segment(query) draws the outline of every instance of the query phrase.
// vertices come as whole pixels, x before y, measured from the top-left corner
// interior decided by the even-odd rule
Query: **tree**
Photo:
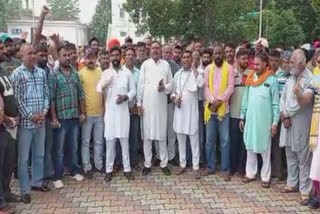
[[[72,21],[79,21],[79,15],[80,11],[79,6],[79,0],[48,0],[48,3],[52,14],[51,19],[55,20]]]
[[[8,19],[13,19],[17,18],[21,15],[22,9],[22,4],[21,0],[1,0],[0,3],[0,31],[6,31],[6,24]]]
[[[316,23],[318,23],[320,22],[320,0],[311,0],[312,6],[315,12],[316,16]],[[320,26],[317,24],[314,27],[313,36],[314,34],[314,39],[320,39]]]
[[[92,21],[90,25],[92,30],[92,34],[96,37],[102,42],[105,43],[107,38],[108,31],[108,27],[111,22],[112,22],[111,7],[111,0],[99,0],[98,4],[97,4],[95,13],[92,19]]]
[[[264,23],[268,32],[267,36],[271,47],[275,47],[280,44],[282,44],[286,47],[290,47],[298,44],[302,44],[305,40],[306,35],[305,34],[302,27],[295,18],[293,10],[284,10],[280,12],[271,10],[265,10],[263,15],[268,19],[268,24]]]
[[[179,36],[183,35],[184,37],[191,38],[196,35],[206,42],[214,40],[225,41],[231,40],[236,41],[243,39],[247,36],[247,22],[251,19],[246,15],[255,9],[255,0],[223,0],[225,1],[217,0],[161,0],[127,0],[125,8],[131,16],[134,22],[139,25],[139,29],[144,32],[148,31],[154,36],[168,38],[174,36]],[[252,35],[256,32],[249,31]],[[141,19],[146,20],[141,23]]]

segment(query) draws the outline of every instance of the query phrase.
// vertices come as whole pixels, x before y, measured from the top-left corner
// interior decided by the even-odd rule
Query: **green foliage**
[[[14,19],[19,17],[22,11],[22,1],[20,0],[0,0],[0,31],[6,31],[6,23],[8,19]]]
[[[79,15],[80,11],[79,6],[79,0],[48,0],[48,2],[52,15],[51,17],[47,17],[54,20],[74,21],[79,21]]]
[[[232,40],[234,41],[238,41],[248,36],[248,34],[252,36],[257,34],[258,32],[248,31],[248,24],[251,18],[247,14],[255,9],[255,0],[222,0],[160,0],[127,0],[125,7],[133,19],[134,22],[139,24],[139,29],[145,32],[149,31],[153,36],[169,38],[169,37],[182,35],[187,38],[191,38],[196,35],[203,39],[206,42],[215,40],[224,41]],[[141,18],[145,20],[145,21],[141,23]]]
[[[263,14],[264,18],[264,22],[267,35],[266,35],[269,40],[271,47],[275,47],[280,44],[282,44],[286,47],[295,46],[293,45],[302,44],[305,40],[306,35],[303,30],[301,25],[300,25],[295,17],[293,10],[284,10],[278,13],[277,11],[271,10],[265,10]],[[268,20],[268,23],[265,21]]]
[[[111,0],[99,0],[98,4],[97,4],[95,13],[90,24],[92,31],[91,29],[92,34],[100,40],[103,44],[106,42],[108,31],[108,27],[112,20],[111,11]]]

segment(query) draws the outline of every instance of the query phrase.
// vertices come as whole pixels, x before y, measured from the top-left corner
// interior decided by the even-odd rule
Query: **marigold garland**
[[[271,75],[272,75],[272,70],[271,70],[268,68],[266,68],[266,69],[262,74],[258,76],[258,80],[254,80],[254,77],[255,71],[252,71],[248,76],[246,80],[246,86],[256,86],[260,85],[265,82],[266,79]]]

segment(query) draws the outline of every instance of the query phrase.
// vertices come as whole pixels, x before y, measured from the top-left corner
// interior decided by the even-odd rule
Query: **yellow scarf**
[[[310,129],[309,146],[312,152],[313,151],[314,151],[318,145],[318,134],[319,128],[320,110],[320,95],[317,94],[315,97],[313,112],[312,117],[311,125]]]
[[[313,71],[313,75],[320,75],[320,69],[317,65],[317,67],[315,67]]]
[[[228,78],[229,74],[228,65],[225,61],[222,66],[221,73],[222,71],[221,77],[222,75],[222,80],[220,85],[219,94],[220,95],[225,91],[228,85]],[[209,88],[211,93],[214,94],[213,80],[215,68],[215,64],[213,63],[210,69],[209,76]],[[204,111],[204,122],[207,124],[209,122],[212,113],[209,107],[209,101],[206,101],[206,103]],[[226,103],[222,103],[218,108],[217,112],[218,116],[219,121],[223,120],[226,112]]]

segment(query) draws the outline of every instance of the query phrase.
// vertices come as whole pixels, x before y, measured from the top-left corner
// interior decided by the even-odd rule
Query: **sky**
[[[96,3],[97,5],[98,0],[79,0],[80,16],[79,14],[81,23],[87,24],[90,23],[92,17],[95,11]],[[41,11],[41,7],[44,5],[48,5],[45,3],[48,1],[44,0],[34,0],[35,11],[35,15],[38,17]],[[31,1],[32,3],[32,0]]]

